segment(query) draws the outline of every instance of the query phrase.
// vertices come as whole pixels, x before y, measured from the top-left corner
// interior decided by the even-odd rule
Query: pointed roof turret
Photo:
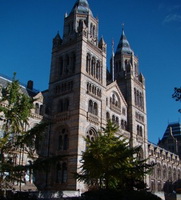
[[[53,43],[53,48],[56,48],[60,46],[62,42],[62,40],[60,36],[59,31],[55,37],[54,36]]]
[[[133,52],[128,41],[124,32],[124,28],[122,28],[122,33],[119,43],[117,47],[116,54],[124,53],[127,54],[132,54]]]
[[[72,14],[75,10],[79,13],[84,14],[89,14],[89,12],[92,16],[92,11],[90,10],[89,5],[87,0],[77,0],[72,9],[71,12]]]

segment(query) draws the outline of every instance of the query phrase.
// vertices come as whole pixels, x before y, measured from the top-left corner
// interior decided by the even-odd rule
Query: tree
[[[110,189],[129,190],[133,190],[134,187],[139,188],[145,188],[145,185],[143,181],[145,174],[149,173],[151,169],[151,165],[146,164],[146,160],[137,159],[140,152],[140,147],[130,147],[128,141],[121,136],[117,136],[116,133],[118,130],[118,126],[109,121],[106,127],[107,128],[103,128],[102,132],[98,132],[96,137],[92,140],[88,138],[85,139],[87,147],[84,153],[83,151],[81,162],[82,164],[80,169],[81,171],[76,176],[79,181],[82,181],[90,186],[102,189]]]
[[[18,80],[15,79],[15,73],[12,82],[9,82],[5,88],[2,88],[2,95],[0,98],[0,116],[2,127],[0,141],[0,189],[7,189],[13,186],[14,181],[20,182],[20,183],[24,180],[25,172],[31,168],[32,168],[32,165],[25,165],[23,160],[25,155],[32,159],[32,161],[36,159],[35,148],[36,138],[40,137],[41,134],[45,127],[43,123],[40,124],[30,130],[26,130],[26,126],[28,125],[28,121],[31,113],[31,109],[33,108],[33,99],[23,93],[19,84]]]
[[[181,86],[180,88],[176,87],[174,89],[174,93],[172,94],[172,98],[173,98],[177,101],[181,101]],[[181,109],[179,109],[179,112],[181,112]]]

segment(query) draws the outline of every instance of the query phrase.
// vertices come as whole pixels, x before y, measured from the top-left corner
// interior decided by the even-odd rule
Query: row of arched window
[[[55,87],[55,94],[60,94],[72,91],[73,87],[73,81],[67,81],[69,82],[64,82],[60,84]]]
[[[90,36],[94,37],[95,39],[96,35],[96,27],[92,22],[90,25]]]
[[[58,103],[58,106],[57,111],[59,112],[63,112],[68,111],[69,107],[69,98],[63,98],[65,99],[60,99]]]
[[[95,102],[91,100],[89,100],[88,108],[88,112],[97,116],[98,114],[98,104]]]
[[[91,93],[101,98],[102,94],[101,89],[96,86],[93,84],[88,82],[87,85],[87,92],[90,93]]]
[[[137,112],[134,114],[136,115],[136,119],[142,122],[144,122],[144,116],[141,114]]]
[[[76,56],[74,52],[64,55],[63,54],[60,58],[59,56],[59,67],[60,75],[65,75],[70,74],[75,72],[76,60]]]
[[[106,120],[109,121],[110,120],[114,123],[121,127],[121,129],[126,130],[127,130],[127,122],[123,119],[121,119],[121,121],[118,119],[120,118],[114,115],[113,114],[111,119],[110,114],[108,111],[106,114]]]
[[[143,93],[138,90],[135,88],[134,89],[134,93],[135,105],[141,108],[142,109],[144,109],[144,102]]]
[[[141,136],[142,138],[143,134],[143,131],[142,126],[138,125],[137,126],[137,135]]]
[[[92,55],[88,53],[86,59],[86,72],[90,75],[96,79],[101,82],[102,80],[102,69],[101,62],[99,60],[95,60],[97,59],[93,56],[90,56]]]
[[[157,179],[161,179],[162,181],[162,179],[171,181],[175,181],[181,178],[181,174],[180,170],[176,170],[175,167],[173,170],[171,166],[167,167],[166,165],[161,166],[160,162],[159,164],[158,162],[157,164],[154,168],[153,173],[152,171],[152,176],[157,177]]]
[[[117,96],[114,92],[110,98],[110,104],[115,106],[119,108],[121,107],[120,102],[120,98],[119,100],[118,94]]]

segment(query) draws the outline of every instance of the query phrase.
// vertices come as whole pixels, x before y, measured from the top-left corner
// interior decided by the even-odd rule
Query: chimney
[[[33,81],[31,80],[30,79],[27,83],[27,89],[33,90]]]

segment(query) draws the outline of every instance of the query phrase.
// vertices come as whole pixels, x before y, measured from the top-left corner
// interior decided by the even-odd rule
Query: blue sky
[[[146,80],[147,98],[148,128],[149,141],[157,143],[159,137],[161,138],[169,122],[179,122],[181,115],[176,111],[181,107],[180,103],[174,101],[171,97],[175,86],[181,87],[180,77],[181,73],[181,0],[110,0],[89,0],[89,4],[94,16],[99,18],[99,37],[103,36],[108,46],[108,59],[110,58],[111,52],[111,42],[114,38],[116,48],[120,38],[122,28],[120,24],[125,23],[125,33],[133,50],[139,59],[139,69],[144,75]],[[64,16],[65,12],[70,12],[76,0],[0,0],[0,73],[12,77],[13,72],[17,72],[17,77],[21,82],[25,83],[29,80],[34,80],[34,85],[36,89],[43,90],[48,88],[49,73],[50,69],[52,41],[58,30],[62,36]]]

